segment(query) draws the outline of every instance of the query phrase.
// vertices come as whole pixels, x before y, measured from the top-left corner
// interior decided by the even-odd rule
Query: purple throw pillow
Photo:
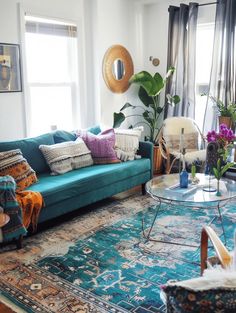
[[[115,134],[113,129],[109,129],[102,132],[97,135],[95,135],[89,132],[79,132],[77,135],[83,139],[88,148],[91,152],[92,157],[95,164],[96,164],[119,163],[120,161],[121,160],[117,159],[116,154],[114,149],[115,141]]]

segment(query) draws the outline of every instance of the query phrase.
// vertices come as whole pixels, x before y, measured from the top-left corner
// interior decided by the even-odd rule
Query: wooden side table
[[[1,228],[7,224],[10,220],[10,219],[9,215],[8,215],[4,213],[0,212],[0,228]],[[22,243],[23,237],[21,234],[18,239],[17,237],[15,240],[15,241],[17,249],[21,249],[22,247]],[[0,234],[0,239],[2,236],[2,234]]]
[[[6,214],[1,212],[0,215],[0,228],[1,228],[6,225],[9,221],[10,219],[9,215]],[[4,241],[3,240],[3,236],[1,231],[0,233],[0,242]]]
[[[4,213],[0,213],[0,228],[4,226],[8,223],[10,219],[9,215],[8,215]]]

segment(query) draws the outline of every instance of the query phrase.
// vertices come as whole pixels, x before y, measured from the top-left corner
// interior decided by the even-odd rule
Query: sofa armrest
[[[139,145],[138,155],[141,155],[141,157],[148,158],[150,159],[151,169],[151,178],[153,175],[153,143],[152,143],[148,141],[141,141],[140,140]]]

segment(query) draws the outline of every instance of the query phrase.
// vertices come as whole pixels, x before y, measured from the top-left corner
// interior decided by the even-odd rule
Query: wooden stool
[[[0,215],[0,228],[1,228],[7,224],[10,220],[10,219],[9,215],[6,214],[1,212]],[[18,239],[17,237],[15,240],[15,242],[17,249],[21,249],[22,247],[22,243],[23,237],[21,234]]]
[[[10,219],[9,215],[8,215],[4,213],[0,213],[0,228],[4,226],[8,223]]]

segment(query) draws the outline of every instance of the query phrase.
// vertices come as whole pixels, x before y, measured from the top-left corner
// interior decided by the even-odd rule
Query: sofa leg
[[[16,247],[17,249],[21,249],[22,247],[23,235],[20,235],[18,239],[16,239]]]
[[[145,183],[141,185],[142,193],[142,195],[146,195]]]

